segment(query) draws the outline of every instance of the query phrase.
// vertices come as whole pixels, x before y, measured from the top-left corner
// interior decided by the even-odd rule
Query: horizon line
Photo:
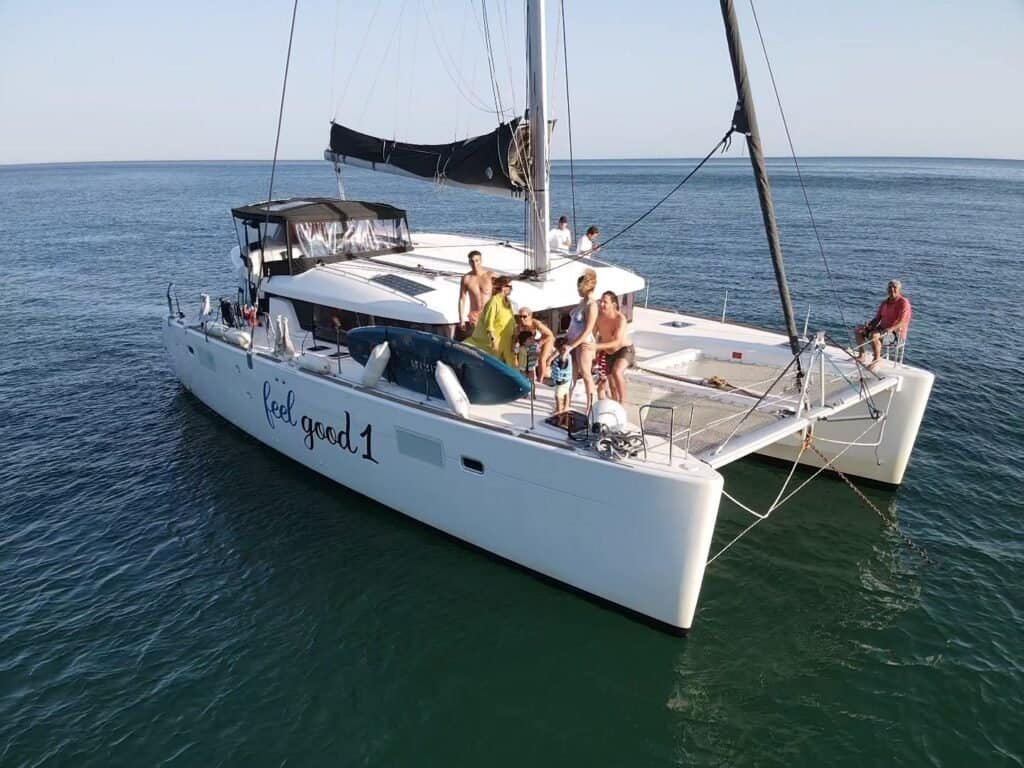
[[[164,164],[235,163],[239,164],[272,163],[272,159],[254,158],[184,158],[176,159],[73,160],[10,162],[0,163],[0,168],[10,168],[40,166],[139,164]],[[836,160],[840,159],[863,160],[954,160],[1012,162],[1024,162],[1024,158],[952,155],[879,155],[859,154],[850,155],[839,154],[835,155],[800,155],[798,160]],[[596,157],[574,158],[572,162],[627,162],[648,161],[655,162],[700,160],[700,156],[638,156],[634,157]],[[328,163],[321,158],[279,158],[277,163]],[[748,160],[748,155],[737,157],[713,157],[708,162]],[[793,159],[791,155],[769,155],[764,159],[789,161]],[[570,162],[569,158],[553,158],[551,162],[566,163]]]

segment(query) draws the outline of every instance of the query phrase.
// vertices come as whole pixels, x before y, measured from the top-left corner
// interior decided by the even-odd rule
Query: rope
[[[577,223],[574,170],[573,138],[571,112],[571,101],[569,81],[567,40],[564,7],[564,0],[560,0],[560,21],[562,29],[562,36],[564,59],[565,92],[566,104],[568,141],[570,165],[570,179],[572,214],[572,224],[573,242],[576,242],[577,234]]]
[[[756,519],[735,537],[706,563],[706,567],[719,557],[728,549],[757,525],[767,519],[770,514],[786,503],[811,482],[827,469],[831,469],[849,486],[868,508],[876,512],[885,527],[893,532],[909,549],[917,554],[926,562],[933,563],[925,549],[899,530],[894,521],[890,519],[875,505],[839,470],[835,466],[835,462],[841,457],[876,425],[872,423],[857,437],[831,459],[826,456],[813,445],[813,432],[809,430],[805,435],[800,451],[788,476],[775,500],[766,512],[762,514],[757,512],[730,495],[723,489],[722,494],[739,507],[753,515]],[[782,497],[803,454],[808,448],[815,452],[823,460],[823,465],[817,469],[793,491]]]
[[[706,562],[706,568],[757,525],[767,519],[772,512],[783,504],[789,497],[780,501],[793,477],[801,458],[809,445],[810,434],[809,430],[802,441],[800,450],[792,466],[788,475],[775,499],[766,512],[761,514],[740,502],[729,494],[723,489],[722,493],[729,500],[755,517],[755,521],[742,531]]]
[[[464,48],[466,20],[466,14],[464,14],[459,47],[459,58],[457,62],[447,53],[447,48],[440,44],[429,11],[425,16],[435,49],[446,73],[458,92],[466,101],[472,107],[487,114],[496,114],[495,110],[487,105],[485,99],[476,93],[470,82],[461,77]],[[459,100],[455,101],[456,126],[456,133],[458,129],[458,114]],[[476,19],[475,9],[471,7],[473,11],[474,23],[478,23]],[[476,61],[474,57],[474,69],[470,81],[475,74]],[[432,1],[430,9],[436,11]],[[501,116],[497,115],[500,123]]]
[[[500,89],[497,79],[493,48],[489,25],[486,0],[481,0],[482,22],[482,28],[486,51],[492,90],[492,95],[495,101],[495,109],[500,121],[505,121],[505,110],[502,103]]]
[[[771,391],[783,378],[793,365],[813,342],[813,340],[809,340],[791,359],[784,369],[778,375],[766,391],[762,393],[736,426],[726,440],[722,442],[716,450],[716,454],[720,453],[750,415],[755,412],[758,407],[765,399]]]
[[[655,211],[693,177],[703,166],[719,149],[727,146],[734,130],[731,128],[723,137],[677,185],[646,211],[630,223],[602,243],[599,247],[604,247],[623,235],[645,219]],[[549,273],[554,270],[588,257],[589,253],[571,255],[567,261],[537,273],[538,276]]]
[[[279,108],[279,113],[270,180],[267,201],[273,200],[273,189],[279,146],[280,135],[283,119],[283,113],[292,46],[297,9],[298,0],[294,0],[293,9],[286,60],[280,103]],[[269,224],[269,206],[267,212],[267,224]]]
[[[335,106],[334,114],[336,117],[344,102],[346,97],[354,75],[357,69],[367,42],[371,34],[373,25],[381,5],[381,0],[377,0],[365,31],[354,61],[353,62],[341,94]]]
[[[391,35],[386,46],[383,51],[379,63],[375,69],[373,79],[367,93],[371,95],[376,93],[377,84],[381,74],[385,68],[385,64],[389,61],[390,51],[400,33],[408,0],[403,0],[399,9],[398,18],[393,27]],[[362,110],[357,119],[356,124],[362,124],[367,109],[373,98],[369,97],[364,101]],[[397,86],[396,84],[396,99],[397,97]]]
[[[850,327],[846,322],[842,304],[825,252],[802,176],[794,145],[771,64],[754,5],[754,0],[749,0],[752,13],[769,74],[776,100],[782,120],[794,165],[809,217],[811,225],[836,303],[840,316],[841,321],[849,337]]]
[[[262,281],[264,265],[264,255],[262,245],[266,238],[269,227],[270,209],[269,205],[273,198],[273,191],[279,147],[279,142],[283,118],[283,113],[294,31],[298,0],[294,0],[284,75],[279,109],[279,113],[268,192],[266,213],[263,236],[260,241],[261,245],[261,260],[259,274],[257,278],[255,296],[251,297],[258,306],[260,288]],[[249,348],[250,364],[251,368],[252,347],[255,346],[251,342]]]

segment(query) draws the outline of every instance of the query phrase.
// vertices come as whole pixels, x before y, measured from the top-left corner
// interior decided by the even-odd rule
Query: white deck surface
[[[632,429],[644,428],[649,462],[677,465],[686,460],[686,447],[694,457],[712,462],[722,442],[739,443],[741,438],[775,435],[777,440],[803,426],[796,416],[799,398],[792,371],[765,396],[761,398],[791,359],[784,337],[769,332],[656,310],[636,309],[631,329],[637,353],[637,366],[628,372],[627,415]],[[537,384],[533,401],[528,397],[501,405],[472,405],[469,419],[479,424],[554,443],[571,450],[587,450],[586,443],[570,439],[565,429],[544,422],[554,411],[553,387]],[[825,406],[856,397],[860,383],[856,367],[841,350],[831,349],[827,353],[836,363],[825,371]],[[293,335],[297,349],[305,348],[304,354],[330,363],[329,377],[359,385],[363,368],[342,349],[340,359],[335,345],[318,339],[316,344],[323,349],[311,351],[312,337]],[[450,412],[446,402],[381,380],[374,388],[383,394],[424,407]],[[812,405],[822,406],[820,371],[809,371],[808,398]],[[895,379],[871,376],[867,383],[876,393],[895,385]],[[585,393],[581,382],[576,385],[572,405],[576,411],[585,411]],[[271,355],[272,349],[262,328],[257,328],[256,351]],[[677,360],[682,349],[710,356],[688,361]],[[729,462],[756,450],[730,452]],[[725,380],[710,387],[707,380],[714,376]],[[664,408],[646,408],[651,405],[674,407],[674,415]],[[670,430],[673,456],[669,462]]]

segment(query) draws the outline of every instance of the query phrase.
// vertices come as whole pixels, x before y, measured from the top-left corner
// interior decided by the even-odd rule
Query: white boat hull
[[[705,464],[691,460],[684,473],[674,468],[624,466],[508,431],[489,427],[298,368],[270,356],[249,353],[234,345],[186,327],[182,321],[168,318],[163,337],[172,368],[185,387],[215,412],[268,446],[343,485],[426,524],[532,570],[682,631],[692,625],[721,497],[723,477]]]
[[[817,451],[805,450],[800,459],[802,464],[820,468],[825,462],[819,453],[829,458],[831,466],[847,475],[889,486],[897,486],[902,483],[933,385],[934,375],[924,370],[884,363],[878,373],[900,377],[899,387],[875,397],[875,404],[885,415],[884,420],[871,420],[867,403],[859,404],[845,411],[834,420],[818,421],[815,426],[813,444]],[[797,457],[801,442],[797,435],[762,448],[759,454],[789,462]]]

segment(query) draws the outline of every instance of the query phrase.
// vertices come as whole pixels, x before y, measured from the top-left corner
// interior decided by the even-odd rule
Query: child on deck
[[[536,381],[536,373],[539,357],[539,345],[535,337],[535,333],[530,331],[523,331],[519,333],[517,341],[517,365],[519,369],[530,381]]]
[[[566,336],[559,336],[555,343],[555,354],[550,362],[551,380],[555,388],[555,414],[566,413],[569,409],[569,396],[573,373],[572,362],[572,357],[567,350],[568,342]]]

